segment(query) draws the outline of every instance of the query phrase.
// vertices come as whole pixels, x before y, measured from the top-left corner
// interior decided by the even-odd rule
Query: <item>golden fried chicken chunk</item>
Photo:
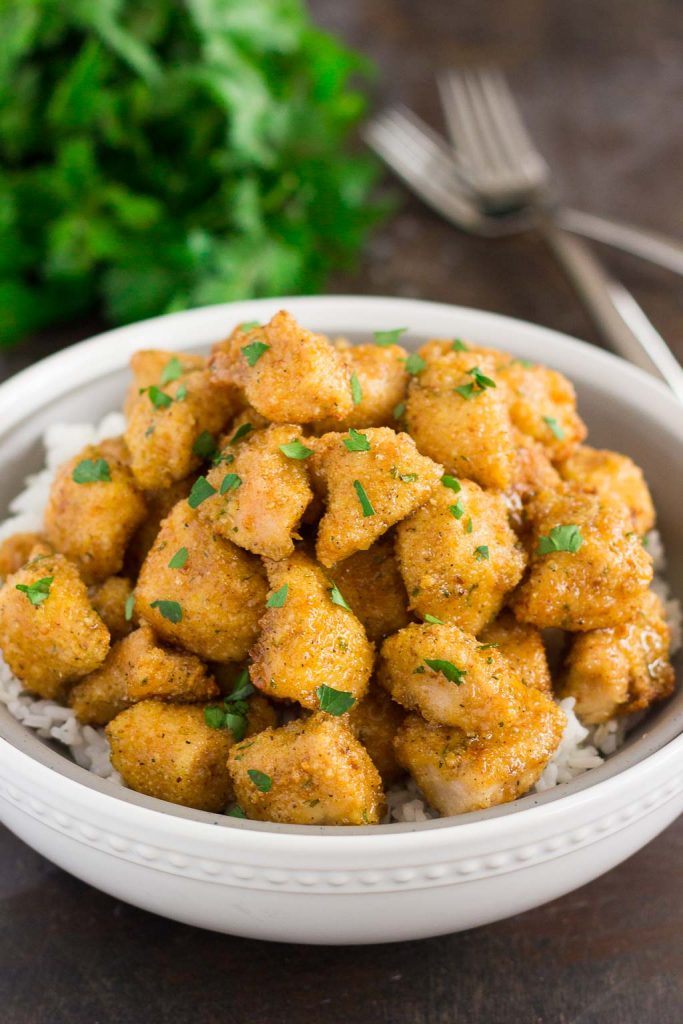
[[[311,459],[311,471],[324,482],[326,493],[326,511],[319,525],[316,553],[322,564],[329,567],[359,551],[369,549],[382,534],[425,502],[438,482],[442,472],[441,467],[419,453],[412,439],[406,434],[398,434],[389,428],[370,428],[364,431],[346,434],[330,433],[310,443],[316,452]]]
[[[418,710],[427,720],[458,727],[470,734],[495,733],[512,724],[525,709],[530,690],[522,684],[511,663],[495,649],[479,642],[456,625],[449,624],[412,624],[385,640],[382,646],[377,678],[394,700],[410,710]]]
[[[230,752],[228,766],[238,804],[250,819],[305,825],[357,825],[378,823],[383,813],[384,800],[380,776],[370,757],[344,721],[318,712],[306,719],[295,721],[278,729],[267,729],[251,739],[237,744]]]
[[[182,646],[206,660],[222,662],[244,659],[258,632],[258,621],[263,612],[267,588],[263,568],[257,558],[221,537],[201,518],[185,499],[177,504],[163,523],[156,540],[142,567],[135,592],[137,614],[152,626],[157,634],[168,642]]]
[[[505,504],[500,495],[482,490],[476,483],[465,480],[459,482],[447,475],[425,504],[397,526],[396,554],[412,609],[422,618],[431,615],[445,621],[452,621],[471,633],[476,633],[495,617],[509,593],[521,579],[526,561],[524,550],[509,524]]]
[[[195,703],[209,700],[219,695],[219,688],[197,656],[159,644],[149,626],[144,623],[139,629],[113,645],[103,665],[76,685],[69,694],[69,703],[82,723],[103,726],[132,703],[145,699],[157,699],[180,703]]]
[[[390,786],[403,772],[397,760],[394,748],[394,738],[405,717],[405,711],[401,706],[391,699],[385,690],[374,681],[370,686],[368,693],[351,708],[346,717],[348,726],[366,750],[379,773],[385,787]]]
[[[501,381],[507,386],[510,414],[513,424],[522,432],[544,445],[553,461],[567,458],[586,436],[588,430],[576,411],[576,396],[571,382],[556,370],[513,358],[500,372]]]
[[[467,735],[461,728],[436,725],[413,713],[398,730],[395,745],[398,760],[412,775],[429,803],[444,816],[455,815],[486,808],[515,800],[526,792],[537,782],[545,767],[559,745],[566,720],[563,712],[555,703],[536,691],[530,689],[524,713],[515,723],[490,736]]]
[[[239,401],[236,390],[228,384],[217,380],[208,370],[198,369],[182,374],[161,388],[151,386],[130,403],[125,439],[131,453],[131,468],[140,488],[147,491],[163,489],[187,476],[200,465],[202,459],[195,449],[201,436],[206,434],[217,435],[237,410]]]
[[[109,439],[98,444],[88,446],[75,457],[61,466],[54,477],[45,513],[45,537],[56,549],[76,564],[86,584],[100,582],[121,570],[127,543],[146,515],[145,502],[126,463],[127,453],[120,439]]]
[[[493,622],[489,623],[479,635],[480,645],[493,645],[512,665],[518,678],[526,685],[548,694],[552,693],[552,681],[544,644],[540,631],[531,625],[518,622],[509,610],[504,610]]]
[[[162,522],[178,502],[188,497],[195,480],[194,474],[161,489],[144,492],[147,511],[145,518],[129,542],[124,561],[124,568],[127,575],[137,576],[147,554],[155,541]]]
[[[614,498],[621,502],[630,512],[633,528],[639,535],[643,535],[653,528],[655,523],[655,512],[651,496],[641,470],[629,457],[609,450],[599,450],[586,446],[579,446],[569,458],[557,465],[562,478],[581,490],[601,496]]]
[[[368,638],[372,641],[378,641],[408,624],[409,620],[407,595],[394,553],[394,539],[392,534],[384,534],[367,550],[357,552],[336,565],[331,575],[347,603],[364,626]]]
[[[515,448],[515,466],[511,485],[503,495],[514,528],[522,531],[526,526],[526,516],[525,507],[540,491],[557,489],[561,483],[561,478],[557,470],[553,465],[544,446],[519,430],[513,428],[513,436]]]
[[[418,352],[427,367],[411,381],[406,405],[405,422],[420,451],[445,467],[446,472],[476,481],[483,487],[506,490],[513,482],[515,467],[515,451],[506,390],[497,377],[497,362],[485,353],[454,351],[449,343],[432,341],[422,347]]]
[[[302,440],[301,427],[283,424],[253,431],[248,430],[239,438],[239,429],[221,452],[221,461],[208,472],[207,479],[215,492],[200,505],[199,513],[217,533],[250,552],[277,560],[292,554],[301,518],[313,495],[308,479],[306,460],[311,451]]]
[[[205,369],[208,361],[202,355],[156,349],[150,350],[139,350],[132,355],[130,362],[132,379],[125,402],[124,409],[127,415],[141,391],[153,386],[163,389],[171,382],[194,371]]]
[[[353,405],[349,372],[343,357],[324,336],[312,333],[302,328],[288,312],[280,311],[266,325],[246,330],[239,328],[223,343],[214,349],[212,364],[214,380],[243,388],[247,401],[265,418],[276,423],[307,423],[328,418],[339,422],[352,411]]]
[[[86,588],[75,566],[60,554],[40,554],[27,561],[25,566],[7,578],[0,592],[0,650],[13,673],[33,692],[44,698],[54,698],[62,695],[65,685],[93,671],[103,663],[109,650],[110,638],[106,627],[91,606]]]
[[[569,650],[560,685],[561,697],[574,697],[576,701],[575,711],[584,723],[591,725],[604,722],[616,715],[626,714],[646,708],[655,701],[664,699],[672,693],[675,685],[675,674],[669,660],[670,635],[661,601],[653,591],[647,591],[642,597],[636,614],[628,621],[614,627],[586,632],[575,637]]]
[[[571,631],[584,631],[616,625],[632,617],[652,578],[652,560],[633,530],[629,511],[614,500],[577,491],[565,485],[560,491],[541,493],[528,508],[532,528],[530,540],[531,558],[529,575],[511,599],[516,618],[542,628],[555,627]]]
[[[119,640],[128,635],[135,627],[135,622],[133,596],[133,585],[130,579],[120,576],[111,576],[99,584],[92,586],[89,591],[91,605],[106,625],[113,641]]]
[[[349,694],[358,699],[366,692],[373,664],[373,649],[360,622],[352,612],[340,604],[338,593],[321,568],[301,550],[286,559],[266,562],[270,587],[269,606],[262,620],[259,638],[251,653],[250,675],[253,683],[270,697],[293,700],[310,709],[318,709],[320,702],[317,689],[324,684]]]
[[[43,539],[40,534],[31,532],[21,532],[10,535],[0,542],[0,579],[8,576],[17,571],[28,561],[31,554],[36,545],[42,543]]]
[[[344,429],[390,426],[395,423],[394,409],[404,400],[409,377],[404,365],[408,354],[399,344],[382,347],[375,344],[366,344],[339,348],[346,361],[352,382],[352,408],[341,422],[330,418],[314,423],[314,431],[319,434]]]

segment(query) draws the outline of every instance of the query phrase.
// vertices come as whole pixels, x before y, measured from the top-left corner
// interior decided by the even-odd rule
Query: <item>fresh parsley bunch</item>
[[[11,343],[26,333],[100,305],[109,321],[123,322],[190,306],[248,297],[320,290],[330,269],[348,266],[379,212],[368,200],[376,171],[373,162],[348,152],[347,135],[364,111],[364,96],[349,86],[350,75],[369,71],[365,61],[313,26],[300,0],[5,0],[0,5],[0,343]]]

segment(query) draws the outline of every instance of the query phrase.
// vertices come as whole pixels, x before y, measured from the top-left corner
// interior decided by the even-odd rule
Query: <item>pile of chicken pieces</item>
[[[0,647],[7,664],[31,693],[70,704],[81,723],[106,727],[114,765],[130,788],[177,804],[259,820],[314,825],[379,823],[386,811],[385,790],[408,772],[437,812],[449,816],[514,800],[535,784],[561,741],[566,718],[555,698],[574,696],[579,717],[588,725],[633,712],[669,695],[674,685],[663,607],[650,587],[654,568],[643,539],[654,524],[654,508],[641,471],[628,457],[587,447],[571,384],[556,371],[456,339],[429,341],[411,355],[397,342],[400,331],[379,332],[372,343],[353,345],[306,331],[284,310],[265,325],[241,324],[205,357],[154,350],[134,354],[124,436],[90,446],[59,469],[52,485],[42,534],[16,534],[0,545]],[[563,630],[565,655],[552,679],[541,630]]]

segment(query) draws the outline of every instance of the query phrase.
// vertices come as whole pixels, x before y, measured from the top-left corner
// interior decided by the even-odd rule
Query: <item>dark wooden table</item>
[[[120,904],[64,874],[7,833],[0,835],[0,1017],[7,1024],[211,1024],[224,1021],[254,1024],[354,1024],[453,1024],[464,1021],[480,1024],[679,1024],[683,1017],[683,822],[679,822],[629,861],[584,889],[526,915],[474,931],[422,942],[357,949],[276,946],[197,931]],[[681,7],[677,0],[593,0],[582,5],[561,0],[426,0],[314,0],[317,19],[373,55],[379,63],[378,101],[403,99],[438,124],[433,72],[440,66],[483,59],[502,63],[508,70],[534,130],[565,191],[576,206],[633,220],[662,231],[683,234],[681,199],[683,68],[681,61]],[[375,237],[360,273],[333,282],[336,291],[418,296],[496,310],[600,341],[540,241],[528,238],[489,243],[458,234],[408,198],[396,218]],[[636,295],[678,354],[683,357],[682,281],[636,260],[604,251],[604,258]],[[85,327],[38,339],[33,346],[0,356],[0,377],[87,333]]]

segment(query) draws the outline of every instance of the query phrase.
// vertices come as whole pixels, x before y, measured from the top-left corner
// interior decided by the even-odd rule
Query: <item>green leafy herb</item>
[[[405,368],[408,373],[412,375],[419,375],[427,368],[427,362],[417,353],[411,353],[407,358],[405,362]]]
[[[243,701],[255,692],[255,688],[250,679],[248,669],[243,669],[239,674],[234,684],[232,692],[224,698],[224,701],[231,702]]]
[[[350,427],[348,436],[342,439],[342,442],[349,452],[366,452],[371,450],[370,440],[369,442],[367,435]]]
[[[345,600],[338,588],[334,583],[330,590],[330,596],[332,603],[341,607],[351,612],[352,610]]]
[[[471,517],[469,517],[466,522],[465,525],[465,532],[469,534],[472,533],[473,529],[473,522]]]
[[[494,380],[483,374],[479,367],[475,366],[466,372],[473,378],[472,382],[455,388],[454,391],[459,394],[466,400],[470,400],[477,397],[489,388],[494,388],[497,386]]]
[[[188,549],[185,547],[181,547],[172,557],[168,564],[168,568],[175,569],[179,569],[184,567],[188,558]]]
[[[547,536],[540,536],[537,548],[537,554],[544,555],[554,552],[563,552],[576,553],[584,542],[578,525],[572,524],[554,526]]]
[[[454,505],[449,506],[449,510],[454,517],[459,520],[463,515],[465,510],[463,505],[461,499],[458,499]]]
[[[225,728],[225,711],[222,707],[212,705],[204,708],[204,721],[210,728],[217,729]]]
[[[475,558],[480,561],[487,560],[489,559],[489,549],[487,545],[482,545],[475,548]]]
[[[256,769],[249,769],[247,773],[253,784],[260,792],[265,793],[269,792],[272,787],[272,780],[270,776]]]
[[[245,422],[238,428],[228,442],[228,444],[233,445],[248,434],[253,430],[252,424],[248,422]]]
[[[288,584],[285,584],[276,591],[266,600],[266,608],[281,608],[285,605],[288,593]]]
[[[392,415],[394,419],[398,420],[402,419],[405,413],[406,409],[406,402],[400,402],[394,407]]]
[[[270,347],[267,343],[256,341],[241,348],[241,350],[245,357],[249,366],[252,368]]]
[[[241,486],[242,480],[236,473],[228,473],[223,479],[220,486],[220,494],[222,496],[231,491],[236,490]]]
[[[484,651],[491,649],[498,648],[499,644],[496,642],[490,642],[488,643],[480,644],[477,650]]]
[[[239,330],[243,333],[248,333],[252,330],[260,327],[260,322],[255,320],[245,322],[240,325]]]
[[[424,659],[426,665],[430,668],[437,672],[441,672],[449,681],[459,685],[463,682],[463,677],[467,674],[467,670],[462,670],[458,668],[451,662],[447,660],[435,659]]]
[[[361,403],[363,398],[362,389],[356,372],[355,371],[351,373],[350,381],[351,391],[353,404],[357,406]]]
[[[175,395],[177,401],[183,401],[186,399],[188,391],[187,390],[187,386],[185,383],[181,383],[178,387],[176,391],[176,397]]]
[[[193,445],[192,452],[198,457],[204,459],[211,459],[216,453],[216,444],[214,436],[209,431],[203,431],[196,439]]]
[[[390,330],[376,331],[373,336],[375,344],[381,347],[388,347],[397,343],[399,338],[405,333],[407,332],[408,328],[403,327]]]
[[[173,398],[155,385],[151,385],[150,387],[141,390],[141,393],[147,393],[150,400],[156,409],[165,409],[171,406]]]
[[[196,509],[204,501],[216,493],[216,489],[211,484],[204,476],[199,476],[193,485],[187,500],[191,508]]]
[[[455,351],[464,352],[470,350],[468,345],[460,339],[457,338],[453,340],[451,348]]]
[[[444,486],[452,490],[456,493],[460,492],[462,488],[460,483],[455,477],[445,474],[441,477],[441,481]]]
[[[364,517],[369,517],[374,515],[375,513],[374,509],[360,481],[356,480],[353,483],[354,488],[359,499]]]
[[[424,621],[429,624],[443,624],[443,620],[442,620],[435,616],[428,613],[424,617]]]
[[[156,600],[150,604],[150,608],[157,609],[162,617],[173,624],[177,624],[181,622],[183,617],[181,605],[177,602],[172,600]]]
[[[419,478],[417,473],[401,473],[395,465],[390,471],[390,475],[395,479],[399,479],[403,482],[416,482]]]
[[[556,418],[548,416],[544,416],[543,419],[548,426],[555,438],[561,441],[565,439],[565,433],[562,427]]]
[[[244,811],[239,805],[236,804],[226,812],[226,815],[232,817],[240,819],[247,819],[247,815]]]
[[[350,692],[337,690],[324,684],[316,688],[316,694],[319,700],[320,710],[329,714],[337,717],[347,712],[357,701]]]
[[[177,380],[183,373],[183,367],[178,357],[174,356],[166,363],[162,370],[160,377],[160,384],[162,387]]]
[[[312,449],[308,448],[300,439],[294,439],[290,442],[279,446],[279,450],[288,458],[298,460],[305,460],[314,454]]]
[[[54,581],[54,576],[42,578],[28,585],[24,584],[17,584],[16,589],[26,595],[31,605],[37,606],[46,601],[49,596],[51,586]]]
[[[87,484],[97,482],[111,482],[110,466],[104,458],[95,459],[87,459],[80,461],[74,469],[72,475],[72,480],[78,484]]]
[[[124,618],[126,622],[130,622],[133,616],[135,604],[135,596],[132,592],[127,598],[124,607]]]

